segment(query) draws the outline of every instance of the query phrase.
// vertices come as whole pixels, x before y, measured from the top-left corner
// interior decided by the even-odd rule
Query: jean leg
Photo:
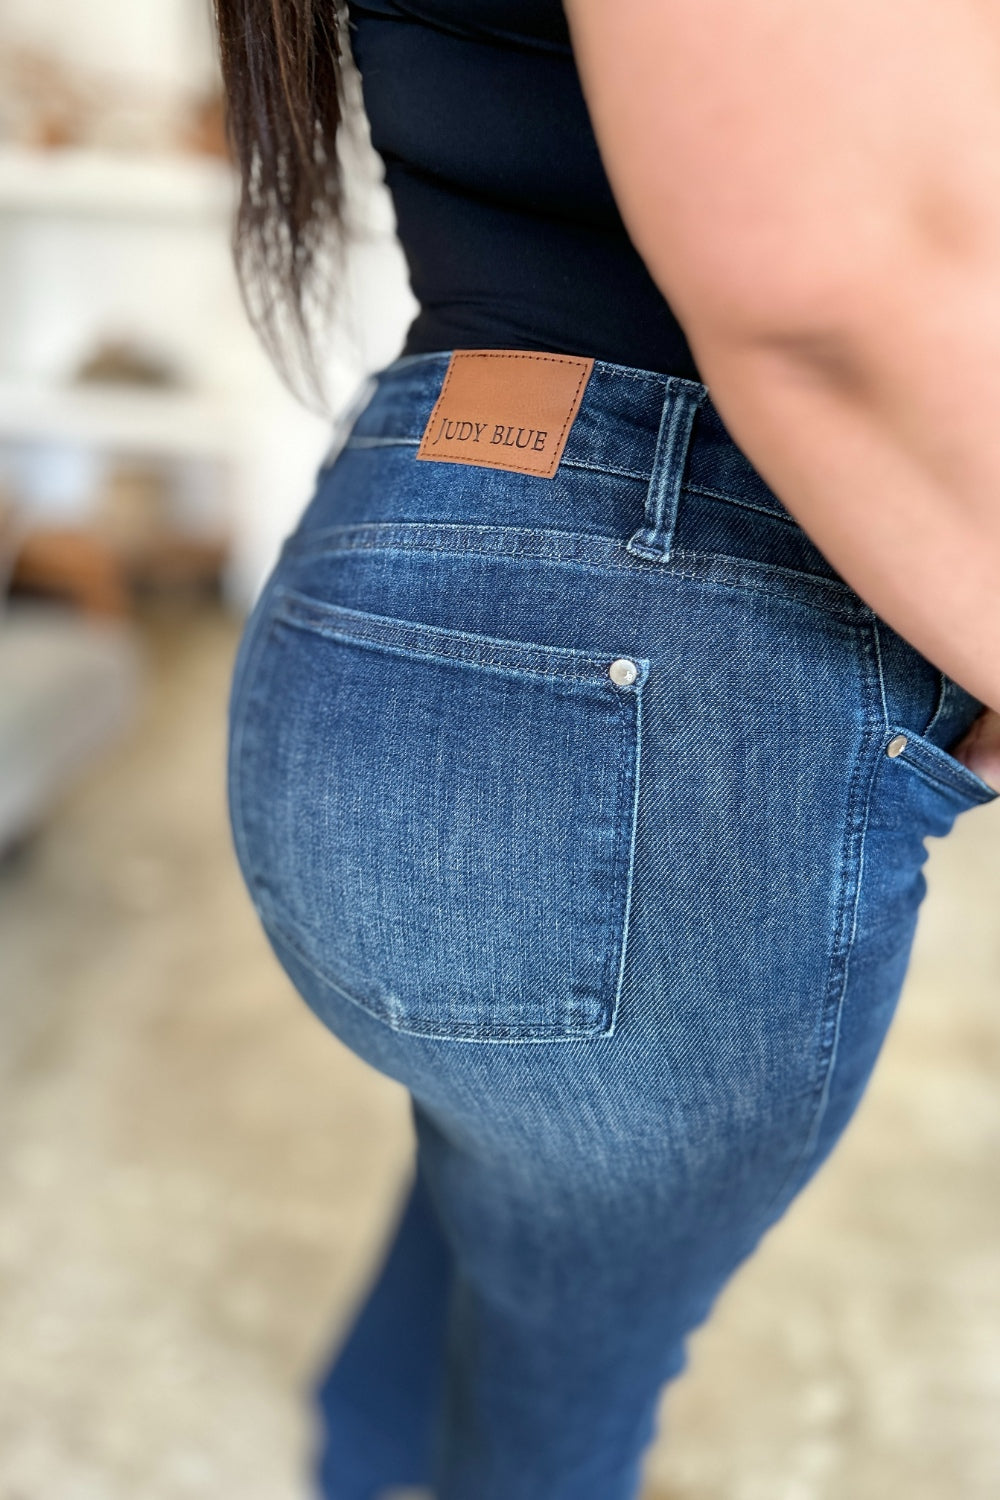
[[[313,1395],[321,1422],[314,1472],[319,1493],[327,1500],[369,1500],[380,1488],[392,1485],[416,1485],[428,1483],[434,1429],[440,1402],[443,1373],[445,1317],[452,1276],[451,1261],[418,1166],[397,1228],[381,1269],[347,1336],[315,1384]]]

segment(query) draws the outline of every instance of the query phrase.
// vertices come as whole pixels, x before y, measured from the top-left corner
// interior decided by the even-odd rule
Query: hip
[[[230,706],[230,805],[239,860],[262,917],[338,995],[393,1033],[441,1041],[546,1043],[605,1039],[648,1010],[658,992],[697,1030],[722,975],[777,1035],[785,1025],[818,1054],[850,950],[881,942],[885,985],[897,984],[922,891],[923,840],[993,794],[947,751],[980,706],[884,625],[829,566],[729,437],[704,385],[597,362],[551,478],[470,463],[421,463],[417,454],[449,361],[438,355],[401,358],[378,375],[268,579],[241,641]]]

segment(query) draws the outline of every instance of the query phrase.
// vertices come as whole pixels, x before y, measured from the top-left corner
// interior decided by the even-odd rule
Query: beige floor
[[[306,1500],[302,1463],[312,1432],[299,1390],[363,1282],[409,1159],[404,1096],[341,1048],[293,995],[258,932],[229,851],[222,791],[223,703],[236,627],[209,614],[196,621],[161,621],[150,637],[151,690],[132,739],[65,802],[43,836],[0,881],[0,1500]],[[649,1457],[649,1500],[995,1500],[1000,1482],[1000,805],[968,815],[932,856],[931,888],[905,1002],[868,1097],[839,1152],[723,1297],[713,1322],[694,1340],[692,1369],[666,1399],[664,1436]]]

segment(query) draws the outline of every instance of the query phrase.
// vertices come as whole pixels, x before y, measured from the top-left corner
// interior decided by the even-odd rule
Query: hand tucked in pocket
[[[960,761],[990,785],[1000,791],[1000,713],[987,708],[976,720],[965,736],[952,748],[951,753]]]

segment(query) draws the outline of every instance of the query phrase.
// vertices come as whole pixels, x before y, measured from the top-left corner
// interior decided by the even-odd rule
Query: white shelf
[[[234,177],[227,164],[215,158],[181,154],[127,153],[68,147],[45,150],[0,144],[0,215],[46,215],[80,217],[94,216],[157,222],[223,220],[229,216],[234,200]]]
[[[263,403],[256,403],[246,393],[230,396],[224,393],[134,389],[108,386],[75,386],[34,385],[0,378],[0,440],[69,442],[96,448],[170,456],[238,457],[246,453],[249,437],[258,422],[267,418]]]

